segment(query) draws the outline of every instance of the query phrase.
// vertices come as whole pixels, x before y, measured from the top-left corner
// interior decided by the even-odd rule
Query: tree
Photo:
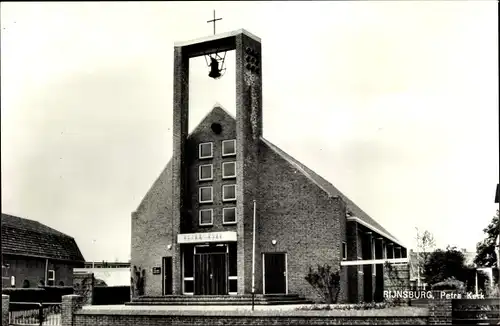
[[[496,267],[498,257],[495,251],[496,239],[499,235],[500,231],[499,227],[499,210],[497,210],[496,213],[491,222],[483,231],[486,235],[485,239],[477,243],[476,248],[476,256],[474,262],[477,266],[486,267]]]
[[[421,233],[417,227],[416,229],[417,232],[416,237],[417,250],[416,255],[416,262],[415,262],[419,279],[421,278],[424,273],[425,266],[428,261],[430,256],[434,250],[436,245],[435,240],[433,234],[426,230]]]
[[[429,255],[428,259],[424,267],[424,276],[427,281],[431,285],[445,280],[449,278],[454,277],[460,281],[463,277],[463,270],[465,266],[465,255],[454,247],[447,246],[446,250],[438,249]]]
[[[424,275],[428,283],[432,285],[452,279],[459,280],[465,284],[467,291],[474,291],[476,282],[476,273],[477,273],[478,288],[485,290],[487,277],[484,273],[480,271],[476,272],[476,268],[465,264],[465,257],[463,252],[454,247],[447,246],[446,250],[438,249],[430,255],[424,269]]]

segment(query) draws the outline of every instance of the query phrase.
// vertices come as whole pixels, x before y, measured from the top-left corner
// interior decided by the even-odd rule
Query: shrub
[[[332,271],[330,266],[326,264],[322,266],[317,264],[317,269],[313,271],[312,267],[309,267],[309,271],[305,278],[307,282],[311,285],[322,299],[328,304],[336,303],[338,301],[338,297],[340,290],[340,279],[339,270]]]
[[[441,282],[436,283],[431,286],[432,291],[433,290],[455,290],[459,293],[464,293],[466,288],[464,282],[458,280],[453,277],[450,277]]]

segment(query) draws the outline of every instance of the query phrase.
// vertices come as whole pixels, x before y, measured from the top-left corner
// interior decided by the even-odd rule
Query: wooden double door
[[[227,252],[226,247],[219,248],[210,248],[202,250],[198,249],[194,256],[194,288],[194,295],[224,295],[228,294],[228,279],[227,256]]]

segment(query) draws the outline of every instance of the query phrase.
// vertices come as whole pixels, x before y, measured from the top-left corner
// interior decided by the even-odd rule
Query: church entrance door
[[[227,289],[227,282],[228,278],[227,271],[227,246],[217,246],[196,247],[194,256],[195,270],[194,280],[195,286],[195,295],[224,295],[228,294]]]
[[[287,281],[286,258],[286,253],[264,253],[264,286],[265,294],[287,294]]]

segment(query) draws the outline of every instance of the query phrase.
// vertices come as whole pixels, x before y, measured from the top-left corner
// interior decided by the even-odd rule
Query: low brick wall
[[[185,309],[180,306],[178,311],[164,310],[155,306],[127,308],[111,308],[104,306],[99,308],[93,307],[83,307],[83,300],[79,295],[69,295],[63,297],[62,307],[61,326],[73,326],[94,325],[107,326],[178,325],[314,325],[340,325],[344,324],[357,325],[366,325],[370,324],[379,325],[387,324],[422,325],[451,324],[452,299],[437,299],[429,301],[429,314],[425,311],[411,316],[380,316],[380,311],[371,310],[357,311],[319,311],[297,310],[283,311],[251,310],[239,310],[215,311],[208,308],[203,312]],[[2,296],[2,326],[8,318],[8,296]]]
[[[2,326],[8,326],[9,322],[9,296],[7,295],[2,294]]]

